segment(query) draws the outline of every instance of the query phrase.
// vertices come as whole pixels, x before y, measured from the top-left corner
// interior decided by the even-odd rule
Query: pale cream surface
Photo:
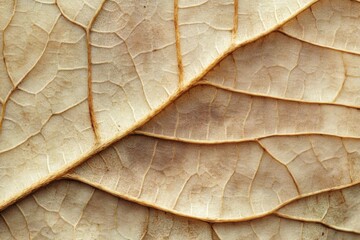
[[[220,0],[185,1],[59,0],[0,1],[0,210],[12,204],[5,212],[21,204],[20,198],[60,177],[72,178],[92,186],[64,181],[54,187],[70,198],[65,211],[59,205],[54,208],[66,223],[56,228],[51,219],[43,226],[35,220],[34,228],[28,227],[32,239],[41,236],[76,238],[77,234],[88,234],[89,238],[104,238],[115,236],[133,239],[179,237],[183,234],[200,239],[219,238],[290,239],[290,232],[296,232],[292,239],[357,239],[357,186],[359,182],[360,158],[359,95],[360,91],[359,50],[359,2],[352,0],[278,0],[274,1]],[[119,230],[115,223],[106,223],[107,213],[90,210],[81,229],[77,225],[82,217],[84,204],[96,193],[103,198],[110,196],[91,187],[100,189],[119,197],[148,206],[142,208],[111,196],[112,202],[120,201],[157,214],[158,228],[170,224],[165,233],[155,229],[132,229],[133,226],[149,225],[150,214],[135,218],[127,217]],[[177,214],[186,217],[181,219],[189,224],[190,218],[213,222],[234,222],[222,225],[195,222],[200,230],[194,232],[194,227],[172,224]],[[37,214],[32,208],[45,205],[37,201],[37,193],[25,199],[36,199],[27,214]],[[90,214],[97,214],[95,218],[104,228],[92,226]],[[11,226],[3,218],[6,227],[21,226],[16,216]],[[51,190],[42,191],[44,202],[52,196]],[[169,217],[155,208],[174,214]],[[80,195],[75,201],[71,196]]]
[[[203,240],[214,239],[259,239],[263,240],[270,239],[278,240],[283,239],[332,239],[345,239],[350,240],[360,239],[359,235],[334,230],[317,223],[309,223],[271,216],[262,219],[239,223],[222,223],[210,224],[202,221],[192,220],[142,206],[120,199],[81,183],[69,181],[58,181],[40,190],[20,201],[16,205],[12,206],[1,212],[0,217],[0,239],[138,239],[199,239]]]
[[[298,200],[286,206],[278,211],[278,215],[287,217],[291,219],[295,219],[316,222],[330,226],[336,229],[360,233],[359,221],[360,201],[359,197],[360,191],[360,185],[356,185],[344,189],[327,192],[301,199]]]
[[[70,173],[69,177],[80,180],[131,200],[182,215],[211,220],[231,221],[248,219],[268,214],[295,199],[336,188],[342,188],[359,182],[360,157],[358,149],[360,142],[358,84],[360,77],[359,67],[360,57],[352,52],[340,51],[297,39],[275,31],[232,52],[195,85],[142,127],[135,131],[136,135],[125,138],[99,154]]]
[[[233,1],[202,1],[195,3],[187,1],[162,1],[82,0],[71,1],[63,0],[17,0],[1,1],[0,40],[0,84],[0,206],[5,206],[39,186],[63,175],[67,170],[84,161],[91,155],[125,136],[130,132],[150,119],[208,71],[228,53],[247,41],[251,41],[269,32],[307,7],[316,0],[274,4],[273,14],[281,17],[264,28],[260,28],[244,39],[238,41],[238,29],[239,17],[245,10],[248,15],[257,14],[255,5]],[[267,6],[260,11],[269,12]],[[248,5],[245,9],[238,7]],[[288,7],[290,11],[283,10]]]

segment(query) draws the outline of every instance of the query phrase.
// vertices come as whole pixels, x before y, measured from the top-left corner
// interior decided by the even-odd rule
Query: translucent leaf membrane
[[[62,174],[101,149],[106,149],[72,172],[68,176],[133,201],[184,216],[212,221],[242,221],[268,215],[292,201],[309,195],[353,185],[359,182],[359,156],[358,70],[357,39],[358,3],[354,1],[320,1],[288,23],[282,29],[251,43],[281,25],[316,1],[282,1],[266,3],[262,1],[205,1],[192,3],[180,0],[172,2],[108,1],[19,1],[0,2],[0,35],[1,39],[0,86],[0,208],[7,205],[32,190]],[[338,221],[333,212],[342,200],[336,199],[325,218],[307,213],[302,202],[287,213],[277,212],[278,216],[322,223],[305,223],[273,216],[241,223],[212,225],[175,216],[125,202],[86,185],[64,181],[53,185],[17,203],[2,213],[0,232],[6,238],[75,238],[83,235],[89,238],[179,238],[222,239],[237,238],[287,238],[295,232],[302,238],[357,239],[357,235],[329,229],[325,227],[356,232],[354,213],[350,214],[356,190],[343,199],[351,204],[341,205],[343,221]],[[125,136],[144,123],[137,133],[109,146],[112,142]],[[199,85],[182,92],[201,79]],[[170,105],[161,113],[153,118],[165,105]]]
[[[7,27],[13,15],[14,5],[14,1],[5,0],[1,0],[0,3],[0,11],[1,15],[0,22],[0,87],[0,119],[3,113],[3,105],[8,94],[11,91],[12,87],[12,83],[7,72],[3,53],[4,43],[4,31]],[[1,125],[1,120],[0,122],[0,127]]]
[[[360,191],[360,184],[343,189],[319,194],[298,200],[286,206],[278,211],[278,214],[287,218],[296,219],[303,221],[319,222],[336,229],[353,232],[360,233],[359,221],[360,201],[359,197]]]
[[[207,1],[194,4],[184,1],[161,1],[157,2],[81,0],[72,1],[62,0],[19,0],[17,1],[0,1],[0,35],[1,41],[0,86],[0,209],[38,187],[60,176],[98,151],[107,147],[150,119],[207,72],[229,53],[246,42],[250,42],[269,32],[316,1],[291,1],[267,4],[265,9],[258,0],[255,5],[271,20],[261,19],[267,25],[263,28],[252,29],[249,37],[237,38],[239,24],[240,16],[258,14],[256,7],[243,1]]]
[[[190,239],[210,239],[213,233],[210,225],[203,222],[190,220],[178,217],[122,200],[83,184],[69,181],[61,181],[54,183],[1,212],[0,225],[0,235],[1,239],[166,239],[164,238],[177,239],[181,238]]]
[[[100,6],[104,1],[105,0],[56,0],[57,5],[63,15],[71,21],[83,27],[88,27],[96,14],[96,13]]]
[[[243,141],[277,135],[297,135],[311,133],[317,133],[358,138],[360,133],[360,129],[357,123],[360,117],[360,114],[356,108],[335,105],[331,104],[305,103],[259,96],[252,96],[248,94],[234,92],[210,86],[203,85],[192,89],[172,104],[164,111],[155,117],[143,127],[139,131],[149,135],[161,135],[166,138],[179,139],[186,141],[196,141],[207,143]]]
[[[43,178],[50,175],[91,149],[95,141],[88,112],[87,93],[87,78],[88,68],[86,50],[87,43],[85,31],[62,17],[58,9],[54,3],[47,3],[20,0],[16,2],[15,11],[12,19],[4,32],[4,55],[9,75],[14,83],[6,98],[6,109],[1,117],[2,124],[0,134],[0,206],[8,201],[17,197],[26,189],[32,188],[34,184],[38,184],[43,181]]]
[[[228,0],[221,1],[205,1],[194,4],[186,1],[179,1],[163,3],[152,3],[146,4],[131,2],[125,4],[120,1],[109,1],[105,3],[91,29],[93,93],[95,114],[99,127],[99,134],[103,141],[113,138],[117,134],[122,134],[130,129],[139,122],[147,121],[159,107],[168,103],[170,98],[203,75],[230,51],[237,47],[241,43],[236,43],[234,39],[236,34],[238,4]],[[291,1],[290,7],[283,3],[272,11],[280,11],[287,7],[292,10],[282,14],[283,19],[288,19],[314,1],[304,1],[300,4],[296,1]],[[275,28],[281,23],[274,21],[269,25],[254,32],[246,40],[251,41]],[[256,10],[252,7],[240,10],[249,15],[257,14]]]
[[[174,3],[170,1],[149,2],[131,1],[106,1],[91,30],[91,37],[90,41],[92,54],[92,70],[94,109],[99,128],[99,134],[103,142],[113,137],[117,133],[124,133],[135,124],[147,117],[156,108],[168,100],[169,96],[174,94],[178,87],[179,79],[174,22]]]
[[[186,83],[192,80],[194,76],[201,74],[208,66],[227,51],[232,42],[232,33],[234,26],[235,10],[235,5],[234,0],[209,0],[194,2],[195,1],[179,0],[178,5],[179,9],[178,13],[179,23],[179,34],[181,50],[181,54],[180,56],[182,61],[184,74],[183,79]]]
[[[51,41],[50,36],[56,25],[58,29],[60,24],[58,21],[61,15],[56,5],[33,1],[27,1],[21,0],[16,2],[15,12],[4,34],[4,57],[6,57],[6,63],[8,67],[9,74],[15,85],[18,85],[35,66],[44,53],[50,41]],[[68,36],[64,36],[63,40],[70,40]],[[77,36],[74,36],[75,39],[79,40]]]
[[[358,67],[360,63],[360,56],[354,54],[343,52],[321,47],[301,41],[277,32],[274,32],[259,40],[235,51],[218,65],[204,77],[203,81],[208,84],[212,84],[231,91],[249,93],[254,95],[267,96],[282,99],[294,100],[302,102],[323,103],[337,104],[351,106],[360,106],[359,94],[360,88],[359,82],[360,76],[360,72]]]
[[[228,240],[247,239],[255,239],[266,240],[270,239],[279,240],[285,239],[294,240],[313,239],[324,240],[326,239],[331,240],[351,240],[360,239],[358,234],[343,232],[329,228],[323,225],[318,225],[313,223],[297,221],[292,221],[288,219],[280,218],[273,216],[247,222],[231,223],[224,223],[214,224],[213,228],[219,238]]]
[[[91,159],[67,176],[100,188],[127,199],[186,216],[215,221],[229,221],[253,218],[268,214],[290,201],[294,199],[321,191],[326,191],[333,188],[339,188],[359,182],[360,176],[358,172],[360,161],[360,156],[358,151],[360,142],[353,139],[309,134],[301,136],[273,137],[236,143],[212,144],[191,143],[144,136],[132,136],[128,137]]]
[[[246,42],[250,39],[255,38],[260,35],[262,35],[274,30],[305,9],[318,1],[310,0],[285,0],[273,1],[251,0],[238,0],[238,6],[237,23],[236,36],[235,38],[237,42]]]
[[[359,235],[334,230],[315,223],[306,223],[272,216],[257,220],[241,223],[224,224],[220,223],[212,225],[208,223],[184,218],[125,201],[83,184],[70,181],[58,181],[40,190],[1,212],[0,216],[0,239],[128,239],[242,239],[360,239]]]
[[[128,199],[181,215],[214,221],[229,221],[249,219],[268,214],[296,199],[321,192],[353,185],[359,182],[359,140],[360,134],[358,105],[359,55],[322,47],[293,38],[279,32],[274,32],[231,53],[202,79],[199,84],[185,93],[142,127],[134,132],[138,135],[126,138],[94,157],[67,176],[74,178]]]
[[[321,0],[316,3],[291,20],[281,28],[281,31],[289,35],[302,40],[308,42],[329,48],[332,48],[344,51],[356,53],[360,53],[360,41],[358,37],[360,33],[360,6],[359,1],[349,0]]]
[[[216,1],[214,0],[194,1],[178,0],[178,19],[181,54],[181,61],[183,65],[183,79],[186,84],[196,76],[203,75],[204,70],[206,70],[226,54],[238,46],[254,40],[274,30],[303,10],[317,1],[313,0],[302,0],[298,1],[294,0],[281,1],[245,0],[226,0]]]
[[[218,219],[227,220],[252,217],[268,213],[289,201],[300,196],[356,183],[358,179],[360,141],[355,136],[359,136],[357,128],[357,110],[349,107],[305,103],[301,104],[287,101],[261,97],[251,97],[247,95],[214,88],[213,86],[200,86],[191,90],[152,121],[140,133],[150,137],[135,136],[125,139],[114,145],[114,149],[108,149],[76,170],[74,178],[78,177],[91,184],[98,185],[125,197],[189,216],[214,220]],[[151,128],[154,132],[143,132]]]

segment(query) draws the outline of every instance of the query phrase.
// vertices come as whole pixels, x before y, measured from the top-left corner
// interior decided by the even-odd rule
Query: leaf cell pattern
[[[184,237],[188,239],[359,239],[360,230],[357,226],[360,160],[359,95],[360,91],[359,50],[360,4],[354,0],[265,0],[139,1],[107,0],[0,0],[0,210],[0,239],[74,239],[84,237],[88,239],[179,239]]]

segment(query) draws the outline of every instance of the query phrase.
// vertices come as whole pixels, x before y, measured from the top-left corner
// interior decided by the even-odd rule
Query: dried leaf
[[[359,62],[359,2],[352,0],[288,0],[266,1],[260,0],[146,1],[98,0],[0,0],[0,209],[7,208],[0,213],[0,238],[54,238],[69,239],[80,238],[101,239],[105,238],[150,239],[178,238],[220,239],[357,239],[357,198],[360,163]],[[61,180],[19,201],[34,190],[60,177],[72,178],[83,183]],[[135,202],[126,202],[99,190]]]
[[[1,171],[0,176],[0,206],[4,207],[38,187],[62,175],[97,152],[107,147],[144,123],[185,91],[229,53],[243,44],[254,40],[278,27],[314,2],[316,0],[289,1],[268,5],[259,0],[251,3],[225,0],[200,2],[196,4],[186,1],[133,2],[116,0],[71,1],[63,0],[30,1],[26,0],[8,1],[1,8],[1,26],[4,65],[1,65],[1,77],[0,156]],[[268,20],[263,27],[258,24],[264,23],[263,14]],[[240,24],[247,29],[239,33]],[[247,14],[252,20],[248,21]]]
[[[280,209],[277,214],[290,219],[295,219],[305,221],[318,222],[338,230],[360,233],[359,221],[360,201],[359,197],[360,191],[360,185],[357,185],[339,190],[327,192],[301,199],[294,202]]]
[[[270,213],[289,202],[301,197],[358,183],[360,179],[359,128],[358,123],[360,119],[356,87],[360,75],[357,67],[360,63],[360,56],[324,48],[297,40],[276,32],[237,50],[227,57],[196,86],[180,97],[136,132],[147,137],[133,136],[122,140],[78,168],[68,176],[111,192],[119,196],[181,215],[214,221],[229,221],[249,219]]]
[[[69,181],[55,182],[20,201],[15,205],[8,208],[0,214],[0,239],[205,239],[326,239],[360,239],[359,235],[334,230],[315,223],[306,223],[273,216],[258,220],[242,223],[220,223],[212,225],[208,223],[184,218],[125,201],[83,184]]]
[[[308,222],[294,221],[284,218],[278,218],[274,216],[271,216],[260,219],[242,223],[228,223],[214,224],[213,228],[221,240],[222,239],[232,240],[239,239],[258,239],[263,240],[272,239],[276,240],[287,239],[296,240],[309,239],[326,240],[324,239],[339,240],[354,240],[360,238],[358,234],[343,232],[332,229],[322,225]]]
[[[180,237],[187,239],[211,239],[212,234],[212,230],[210,225],[204,222],[189,220],[122,200],[83,184],[69,181],[62,181],[53,183],[5,210],[1,213],[0,224],[0,238],[3,239],[166,239],[164,238],[177,239]]]

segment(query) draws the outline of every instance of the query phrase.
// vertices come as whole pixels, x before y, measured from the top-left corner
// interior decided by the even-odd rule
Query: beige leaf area
[[[327,192],[301,199],[294,202],[277,211],[277,215],[286,217],[292,219],[305,220],[305,221],[322,223],[335,229],[351,232],[360,233],[359,221],[360,201],[359,197],[360,189],[360,185],[357,185],[339,190]]]
[[[329,48],[356,53],[360,53],[360,39],[357,37],[360,33],[360,7],[357,0],[353,1],[331,0],[323,0],[306,9],[303,13],[290,20],[290,21],[280,29],[287,34],[296,38],[322,46]]]
[[[359,171],[360,167],[359,142],[352,139],[342,139],[338,137],[313,135],[286,137],[272,137],[238,143],[198,144],[180,142],[158,138],[139,136],[131,136],[125,139],[91,159],[68,176],[104,189],[124,198],[179,214],[192,217],[214,221],[227,221],[242,220],[268,214],[288,202],[301,196],[358,183],[360,178]]]
[[[205,239],[331,239],[359,239],[359,235],[343,232],[339,232],[316,223],[311,223],[296,221],[274,216],[242,223],[226,223],[210,224],[202,221],[192,220],[142,206],[119,199],[101,191],[80,183],[68,181],[62,181],[53,183],[3,211],[0,216],[0,239]]]
[[[237,1],[207,1],[195,3],[188,1],[103,1],[63,0],[53,1],[7,0],[1,7],[2,50],[1,80],[0,153],[0,206],[6,206],[25,194],[57,177],[84,161],[90,156],[115,142],[146,122],[204,75],[213,66],[233,50],[266,34],[316,1],[284,1],[274,5],[269,14],[270,5],[263,6],[262,1],[241,4]],[[258,22],[264,22],[262,16],[246,22],[241,18],[255,14],[268,15],[270,22],[262,27],[251,29]],[[246,37],[240,37],[239,25],[248,27],[240,34],[246,33]]]
[[[85,0],[0,0],[0,239],[360,239],[359,219],[360,143],[360,2],[352,0],[185,0],[163,1]]]

